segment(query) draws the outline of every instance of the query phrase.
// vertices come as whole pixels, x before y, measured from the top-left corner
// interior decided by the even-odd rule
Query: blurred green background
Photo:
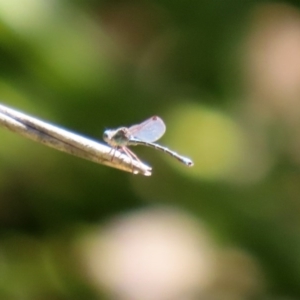
[[[167,125],[167,131],[160,143],[193,159],[196,166],[188,168],[162,153],[141,147],[131,149],[146,163],[153,167],[153,176],[134,175],[76,158],[43,146],[1,129],[0,163],[0,299],[106,299],[155,300],[198,299],[220,300],[259,299],[300,299],[300,22],[300,7],[298,1],[211,0],[195,1],[124,1],[0,0],[0,97],[3,104],[99,141],[105,129],[136,124],[153,115],[161,116]]]

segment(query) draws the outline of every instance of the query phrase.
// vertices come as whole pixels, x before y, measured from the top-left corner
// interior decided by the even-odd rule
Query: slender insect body
[[[137,156],[130,150],[126,147],[129,146],[144,145],[161,151],[166,153],[170,155],[182,163],[188,166],[193,166],[193,162],[188,158],[184,157],[173,151],[154,142],[160,138],[165,132],[166,128],[164,123],[162,119],[157,116],[154,116],[149,119],[145,121],[140,124],[129,127],[121,127],[115,130],[106,130],[103,135],[103,138],[112,148],[121,150],[125,153],[130,157],[139,160]]]
[[[193,166],[193,162],[190,159],[180,155],[177,153],[171,150],[166,147],[159,145],[158,144],[149,142],[141,141],[137,139],[134,138],[129,141],[128,146],[132,146],[141,145],[147,146],[161,151],[166,153],[170,155],[182,163],[188,166]]]

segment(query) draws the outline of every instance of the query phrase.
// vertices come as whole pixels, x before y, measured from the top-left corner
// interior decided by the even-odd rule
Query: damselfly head
[[[130,135],[128,129],[124,127],[122,127],[115,130],[105,130],[103,136],[104,141],[113,147],[120,147],[125,146],[128,144],[130,137]]]
[[[111,139],[114,133],[114,131],[112,130],[105,130],[103,134],[103,139],[106,143],[110,144]]]

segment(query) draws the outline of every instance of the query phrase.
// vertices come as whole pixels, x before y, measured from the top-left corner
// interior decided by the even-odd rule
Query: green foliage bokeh
[[[262,297],[273,300],[285,295],[297,300],[300,296],[300,232],[300,185],[299,160],[292,155],[293,149],[287,146],[290,134],[297,126],[290,128],[279,119],[269,123],[269,116],[257,122],[252,110],[245,104],[248,94],[243,68],[242,45],[248,34],[252,13],[263,2],[254,0],[240,1],[90,1],[0,0],[0,97],[3,104],[97,140],[101,140],[103,129],[138,123],[153,115],[160,115],[166,121],[167,131],[161,143],[195,159],[195,168],[187,169],[163,154],[150,149],[134,149],[140,158],[153,166],[153,175],[149,178],[133,175],[76,158],[32,142],[1,129],[0,170],[0,299],[99,299],[106,298],[93,290],[75,267],[71,247],[76,239],[90,226],[101,224],[115,215],[143,207],[166,205],[177,207],[202,220],[211,231],[212,238],[222,247],[233,245],[250,253],[257,260],[268,283]]]

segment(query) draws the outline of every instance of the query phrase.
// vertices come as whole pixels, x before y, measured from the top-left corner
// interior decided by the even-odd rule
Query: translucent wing
[[[157,140],[165,133],[166,127],[162,119],[157,116],[153,116],[140,124],[135,125],[130,127],[129,130],[130,134],[134,137],[140,140],[148,142],[153,142]]]

